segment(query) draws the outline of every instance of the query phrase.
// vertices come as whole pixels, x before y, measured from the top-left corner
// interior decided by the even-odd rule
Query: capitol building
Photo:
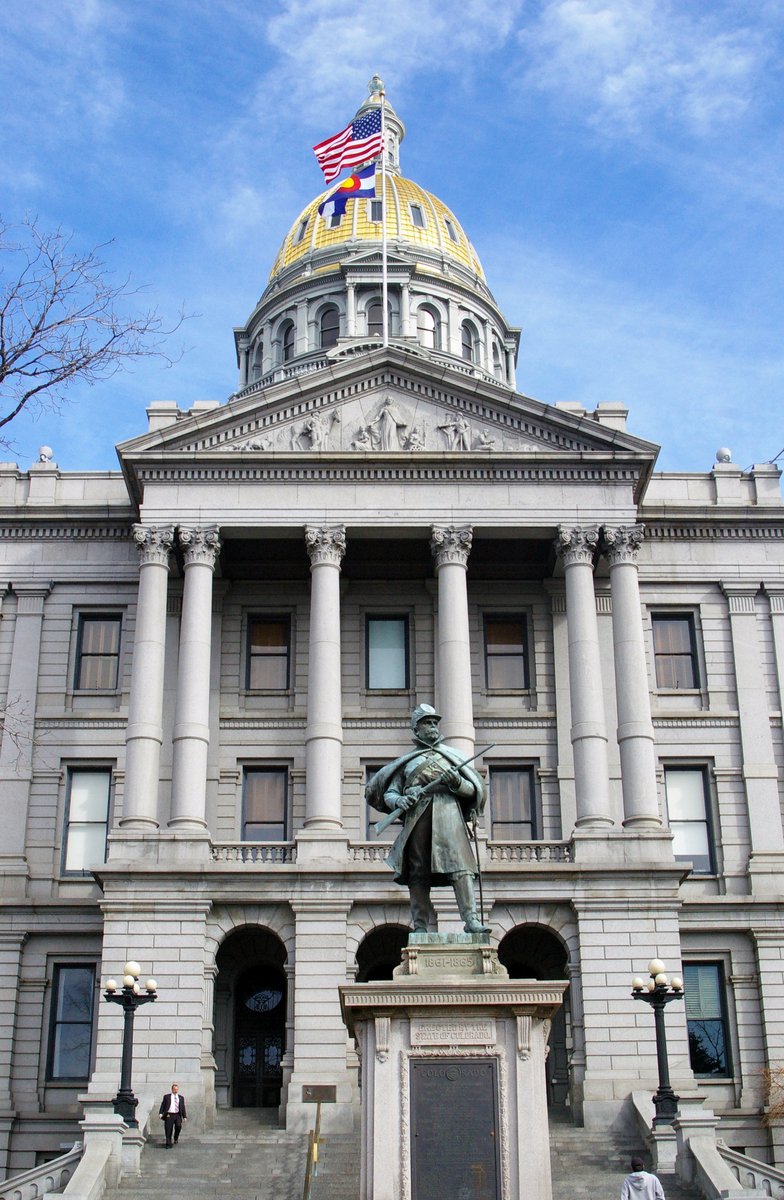
[[[0,533],[3,561],[0,684],[5,716],[0,754],[0,1176],[28,1170],[77,1138],[85,1099],[113,1096],[119,1082],[122,1013],[101,994],[130,958],[157,981],[159,999],[136,1015],[133,1078],[142,1125],[174,1078],[188,1098],[189,1129],[209,1128],[218,1108],[276,1109],[281,1127],[305,1131],[313,1117],[302,1087],[334,1087],[325,1127],[349,1131],[358,1118],[359,1058],[341,1017],[339,985],[391,978],[410,930],[408,897],[384,862],[396,829],[376,835],[363,792],[374,771],[411,748],[410,712],[419,702],[437,706],[446,742],[476,760],[489,797],[478,837],[484,915],[501,962],[513,978],[568,981],[549,1035],[547,1102],[562,1118],[602,1133],[634,1123],[634,1095],[651,1096],[658,1080],[653,1014],[631,996],[631,982],[656,957],[685,980],[685,1000],[666,1009],[670,1072],[676,1093],[704,1099],[726,1144],[784,1168],[783,1151],[764,1124],[764,1070],[784,1065],[784,828],[782,817],[784,666],[784,516],[778,468],[766,463],[742,472],[724,452],[710,471],[657,473],[657,445],[634,435],[634,404],[550,404],[527,397],[517,329],[502,314],[459,214],[402,172],[404,125],[386,106],[387,322],[383,321],[381,195],[349,200],[345,213],[318,212],[323,193],[293,219],[254,311],[234,332],[238,387],[226,402],[151,403],[147,428],[118,446],[119,472],[61,471],[48,456],[27,471],[0,463]],[[441,931],[463,929],[451,888],[433,890]]]

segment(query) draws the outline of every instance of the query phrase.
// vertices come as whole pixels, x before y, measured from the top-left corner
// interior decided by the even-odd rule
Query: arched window
[[[280,330],[281,348],[281,359],[284,363],[289,361],[294,357],[295,334],[294,322],[290,321],[286,321]]]
[[[334,346],[337,342],[339,336],[340,326],[340,316],[337,308],[332,305],[323,311],[320,320],[320,348],[325,349]]]
[[[383,337],[383,310],[382,303],[378,300],[374,300],[369,306],[367,310],[368,337]]]
[[[495,339],[493,342],[493,363],[494,373],[502,379],[504,376],[504,369],[503,358],[500,345]]]
[[[469,321],[464,321],[461,326],[461,347],[462,357],[467,361],[472,362],[476,362],[477,358],[477,347],[478,341],[476,331]]]
[[[263,357],[264,351],[261,337],[256,343],[253,352],[251,374],[251,380],[255,382],[262,376],[263,370]]]
[[[420,345],[426,348],[440,349],[440,324],[438,316],[430,307],[422,306],[417,311],[417,335]]]

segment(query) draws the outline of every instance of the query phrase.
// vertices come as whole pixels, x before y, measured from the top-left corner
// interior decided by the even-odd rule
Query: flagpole
[[[381,157],[382,161],[381,180],[382,251],[382,334],[383,346],[387,347],[389,342],[387,250],[386,208],[386,153],[385,130],[385,91],[381,89],[381,134],[382,144]]]

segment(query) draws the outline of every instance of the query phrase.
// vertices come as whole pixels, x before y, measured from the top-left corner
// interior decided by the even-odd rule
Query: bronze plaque
[[[500,1200],[497,1059],[434,1059],[411,1060],[411,1076],[412,1200],[442,1200],[453,1197],[463,1200]]]
[[[302,1092],[302,1103],[336,1103],[336,1085],[303,1085]]]

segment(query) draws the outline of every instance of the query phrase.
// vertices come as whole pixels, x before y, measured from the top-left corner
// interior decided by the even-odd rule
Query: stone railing
[[[211,851],[212,861],[220,863],[251,863],[274,864],[292,864],[296,862],[296,846],[292,843],[264,843],[245,842],[241,843],[213,843]]]
[[[58,1194],[62,1193],[73,1174],[82,1156],[84,1144],[80,1141],[74,1143],[71,1149],[59,1157],[0,1183],[0,1200],[34,1200],[47,1194]]]
[[[487,842],[487,859],[492,863],[554,862],[571,863],[573,859],[571,842],[567,841],[549,842],[536,841],[507,843]]]
[[[784,1172],[743,1154],[730,1149],[722,1139],[716,1138],[716,1147],[722,1159],[728,1166],[742,1188],[762,1193],[776,1200],[784,1199]]]
[[[384,863],[391,848],[391,842],[366,842],[350,844],[348,850],[349,860],[356,862],[373,862]]]

